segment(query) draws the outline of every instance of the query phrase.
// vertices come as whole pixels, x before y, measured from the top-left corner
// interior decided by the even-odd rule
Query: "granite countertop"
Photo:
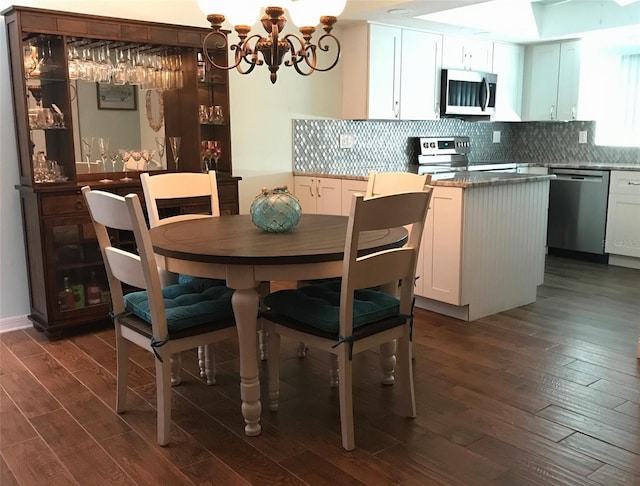
[[[631,163],[613,162],[573,161],[571,162],[550,162],[528,163],[519,163],[517,164],[520,168],[526,166],[531,167],[562,168],[584,169],[603,170],[621,170],[640,171],[640,163],[633,164]]]
[[[526,174],[517,174],[519,173],[481,171],[477,172],[469,171],[462,171],[454,174],[453,176],[432,180],[431,184],[435,186],[456,187],[466,188],[497,185],[516,184],[530,182],[538,182],[546,180],[555,179],[556,175]]]

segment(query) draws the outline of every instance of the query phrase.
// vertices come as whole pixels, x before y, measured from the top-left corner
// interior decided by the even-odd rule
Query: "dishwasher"
[[[549,172],[556,175],[556,179],[550,181],[548,220],[547,245],[549,249],[556,249],[604,256],[604,247],[610,172],[602,170],[565,169],[553,169]]]

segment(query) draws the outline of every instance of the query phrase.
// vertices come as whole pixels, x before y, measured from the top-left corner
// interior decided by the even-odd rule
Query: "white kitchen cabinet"
[[[342,196],[342,214],[346,216],[350,216],[351,207],[354,194],[365,194],[367,187],[367,180],[360,180],[342,179],[342,188],[341,192]]]
[[[424,231],[421,252],[422,265],[421,269],[420,288],[416,290],[416,294],[438,301],[460,306],[462,229],[463,189],[459,188],[435,186],[433,191]]]
[[[493,42],[470,38],[445,35],[443,41],[442,68],[461,69],[490,72],[492,71],[493,46]]]
[[[492,121],[521,121],[522,115],[522,88],[524,69],[524,56],[525,50],[524,46],[513,44],[495,42],[493,45],[493,62],[491,71],[498,76],[496,96],[496,109],[495,113],[492,117]]]
[[[342,187],[341,180],[336,178],[315,177],[305,176],[294,176],[294,194],[299,201],[302,209],[302,213],[313,214],[329,214],[338,215],[342,214],[342,197],[341,193]]]
[[[343,72],[343,119],[436,119],[439,115],[439,84],[442,36],[437,34],[377,24],[362,23],[344,27],[342,60]]]
[[[640,258],[640,171],[611,171],[605,244],[605,252],[609,253],[611,263],[611,255]]]
[[[527,46],[525,53],[525,67],[523,99],[523,121],[533,121],[558,120],[564,121],[580,119],[579,93],[580,89],[580,41],[567,41],[565,42]]]

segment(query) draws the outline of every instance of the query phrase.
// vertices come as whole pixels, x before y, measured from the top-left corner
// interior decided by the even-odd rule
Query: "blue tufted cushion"
[[[178,274],[178,284],[185,284],[190,283],[198,286],[202,289],[212,286],[217,286],[226,285],[225,280],[216,279],[202,278],[184,274]]]
[[[338,333],[339,327],[340,282],[333,282],[317,285],[309,285],[296,289],[288,289],[275,292],[266,296],[264,302],[273,312],[330,333]],[[399,300],[388,294],[370,289],[355,290],[354,298],[353,323],[353,329],[390,317],[399,315]]]
[[[227,287],[218,285],[213,286],[199,281],[204,279],[196,279],[187,283],[170,285],[162,289],[164,304],[167,318],[168,330],[173,332],[208,323],[233,319],[233,311],[231,303],[232,290]],[[139,291],[124,295],[125,309],[147,322],[152,323],[147,291]]]

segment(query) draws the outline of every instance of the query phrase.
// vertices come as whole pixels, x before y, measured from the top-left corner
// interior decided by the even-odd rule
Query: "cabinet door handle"
[[[628,185],[636,186],[640,186],[640,181],[628,181]]]
[[[575,104],[572,108],[572,118],[574,121],[577,117],[577,112]]]
[[[310,182],[309,188],[310,192],[310,196],[313,197],[314,197],[313,187],[314,183],[314,182],[313,178]]]
[[[84,208],[83,202],[81,201],[76,201],[75,206],[76,209],[79,210],[83,210]]]
[[[396,119],[399,119],[399,101],[396,100],[394,103],[394,115]]]
[[[550,119],[553,120],[554,120],[554,115],[555,105],[551,105],[550,114]]]
[[[317,197],[320,198],[321,196],[320,188],[321,186],[321,182],[319,178],[317,182],[317,186],[316,189]]]

